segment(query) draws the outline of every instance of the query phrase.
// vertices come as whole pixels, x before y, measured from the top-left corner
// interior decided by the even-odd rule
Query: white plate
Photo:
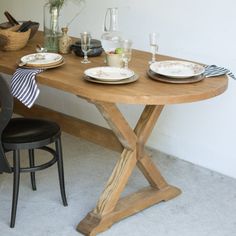
[[[28,64],[22,66],[22,65],[19,64],[21,63],[17,63],[19,67],[24,68],[33,69],[31,68],[40,69],[47,69],[56,68],[61,66],[65,64],[65,60],[63,60],[55,64],[37,65],[39,66],[28,65]]]
[[[60,54],[54,53],[33,53],[35,54],[30,54],[22,57],[21,60],[21,62],[27,64],[27,65],[40,66],[51,64],[54,64],[60,62],[63,58]]]
[[[124,80],[110,81],[106,81],[90,78],[92,77],[84,76],[83,78],[88,81],[91,82],[101,84],[114,85],[118,85],[131,83],[136,81],[136,79],[137,81],[139,77],[136,73],[135,75],[129,78]]]
[[[154,72],[158,74],[173,78],[187,78],[200,75],[205,71],[204,67],[198,64],[193,63],[185,61],[175,61],[167,60],[169,61],[164,61],[156,62],[150,65],[150,69]]]
[[[204,79],[205,77],[202,75],[186,78],[183,78],[179,79],[163,76],[158,74],[154,72],[149,69],[147,72],[147,74],[150,78],[154,80],[163,82],[167,83],[178,84],[188,84],[198,82]]]
[[[105,81],[117,81],[126,79],[131,77],[135,75],[135,73],[131,70],[122,68],[114,67],[94,67],[96,68],[92,68],[85,70],[84,74],[94,79]]]

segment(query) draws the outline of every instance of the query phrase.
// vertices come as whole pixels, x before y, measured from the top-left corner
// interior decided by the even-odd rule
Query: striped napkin
[[[205,68],[205,70],[203,74],[206,77],[211,77],[218,76],[226,74],[230,77],[236,80],[236,78],[232,72],[228,69],[223,67],[221,67],[214,65],[206,65]]]
[[[26,106],[30,109],[32,107],[40,92],[36,83],[35,78],[37,74],[41,72],[45,70],[41,69],[31,69],[17,68],[16,72],[14,73],[12,78],[11,81],[11,92],[13,96],[19,100]]]

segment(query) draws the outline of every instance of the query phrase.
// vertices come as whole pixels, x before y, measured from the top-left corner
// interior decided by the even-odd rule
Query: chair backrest
[[[5,127],[6,127],[12,116],[13,110],[13,97],[10,90],[9,86],[6,80],[0,75],[0,172],[12,172],[11,168],[6,158],[4,150],[2,143],[2,133]]]

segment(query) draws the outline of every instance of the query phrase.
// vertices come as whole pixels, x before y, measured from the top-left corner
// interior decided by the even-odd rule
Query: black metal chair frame
[[[42,139],[38,141],[23,143],[5,143],[2,139],[2,134],[4,130],[7,126],[9,122],[12,118],[13,110],[13,98],[10,91],[8,84],[4,78],[0,76],[0,117],[0,172],[12,173],[12,171],[14,175],[13,180],[13,187],[12,206],[10,227],[13,228],[15,225],[16,214],[18,198],[20,177],[20,172],[28,172],[30,173],[32,189],[36,190],[35,172],[45,169],[51,166],[57,162],[59,179],[60,189],[63,205],[68,206],[65,192],[64,175],[61,139],[61,133],[60,129],[55,135],[51,137],[46,139]],[[36,149],[40,149],[49,153],[53,156],[51,159],[45,163],[40,165],[35,166],[35,162],[34,151]],[[20,150],[28,148],[29,158],[29,167],[20,168]],[[5,153],[13,150],[13,167],[11,167],[6,157]],[[47,145],[51,144],[55,142],[55,150]]]

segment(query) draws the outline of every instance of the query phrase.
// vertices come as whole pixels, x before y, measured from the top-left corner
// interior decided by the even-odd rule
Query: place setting
[[[45,70],[62,66],[65,62],[63,56],[57,53],[43,52],[38,52],[36,53],[28,54],[22,57],[16,62],[18,67],[12,77],[11,82],[11,92],[13,96],[19,100],[26,106],[29,108],[31,108],[36,100],[40,92],[35,79],[37,74],[41,73]]]
[[[39,69],[48,69],[55,68],[61,66],[65,64],[65,61],[63,56],[57,53],[43,52],[41,53],[35,53],[26,55],[22,57],[21,57],[19,61],[17,61],[17,65],[21,68],[25,68],[34,69],[32,68]]]
[[[155,32],[149,33],[149,42],[150,48],[152,55],[151,61],[149,61],[149,67],[147,71],[148,77],[154,80],[167,83],[182,84],[193,83],[201,81],[206,78],[215,77],[223,75],[227,75],[232,78],[236,80],[236,78],[230,70],[226,68],[214,65],[200,65],[200,64],[187,61],[178,60],[174,60],[156,61],[156,56],[158,48],[158,39],[159,35]]]
[[[162,61],[154,62],[150,65],[148,71],[147,69],[147,74],[149,78],[162,82],[168,83],[181,84],[195,83],[203,80],[207,78],[213,78],[224,75],[227,75],[233,79],[236,79],[234,75],[230,70],[226,68],[213,65],[199,65],[201,64],[186,61],[176,60],[168,60]]]
[[[153,62],[147,71],[147,74],[151,79],[156,80],[161,82],[172,83],[180,84],[189,83],[193,83],[198,82],[204,79],[204,74],[205,70],[204,66],[203,66],[199,64],[185,61],[173,60],[167,60],[165,61]]]
[[[104,66],[106,67],[96,67],[85,70],[84,74],[86,75],[83,78],[87,81],[95,83],[106,84],[125,84],[134,82],[138,79],[138,75],[133,71],[129,69],[124,68],[120,68],[116,67]]]
[[[116,85],[117,84],[126,84],[134,82],[138,80],[139,76],[133,71],[128,68],[128,64],[131,59],[132,49],[132,41],[128,40],[123,40],[120,48],[116,48],[113,52],[105,52],[107,53],[106,58],[106,62],[107,66],[97,67],[90,68],[84,71],[84,75],[83,79],[85,80],[93,83],[104,84]]]

